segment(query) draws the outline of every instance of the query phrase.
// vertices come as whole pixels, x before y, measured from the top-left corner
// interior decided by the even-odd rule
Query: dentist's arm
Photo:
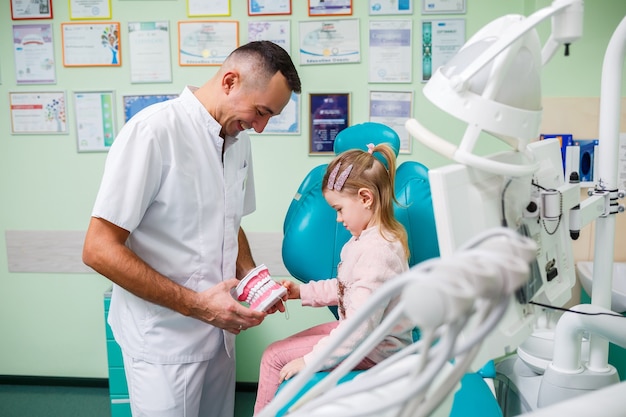
[[[220,283],[203,292],[196,292],[180,285],[162,275],[148,265],[125,245],[130,232],[101,218],[92,217],[86,235],[83,251],[83,262],[99,273],[138,297],[173,310],[236,334],[241,330],[260,324],[266,314],[248,309],[239,304],[231,295],[230,290],[236,286],[238,282],[235,278]]]

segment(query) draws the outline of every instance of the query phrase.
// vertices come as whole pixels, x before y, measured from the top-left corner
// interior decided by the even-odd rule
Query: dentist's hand
[[[239,282],[236,277],[222,282],[209,289],[202,292],[196,293],[195,301],[190,316],[198,319],[207,323],[235,334],[239,334],[243,330],[259,325],[266,318],[266,313],[252,310],[242,305],[232,297],[231,290],[235,288]]]

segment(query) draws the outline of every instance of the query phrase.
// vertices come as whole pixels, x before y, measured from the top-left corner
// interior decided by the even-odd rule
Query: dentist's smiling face
[[[278,71],[263,85],[252,80],[248,80],[242,83],[240,77],[233,75],[232,81],[228,86],[224,86],[227,92],[226,105],[221,109],[218,121],[222,126],[222,133],[231,136],[236,136],[241,130],[252,129],[259,134],[264,130],[270,118],[279,114],[288,103],[291,96],[291,91],[284,76]]]

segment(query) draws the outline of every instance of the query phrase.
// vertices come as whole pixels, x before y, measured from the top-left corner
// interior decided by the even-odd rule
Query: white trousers
[[[130,397],[132,417],[232,417],[234,413],[235,385],[235,360],[227,355],[225,349],[221,349],[217,356],[208,361],[195,363],[168,365],[153,364],[132,358],[124,353],[123,355],[125,371]]]

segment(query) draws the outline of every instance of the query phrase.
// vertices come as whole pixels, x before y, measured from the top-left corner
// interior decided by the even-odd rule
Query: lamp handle
[[[424,145],[446,157],[462,164],[499,175],[510,177],[520,177],[530,175],[537,170],[538,166],[536,163],[521,165],[512,164],[496,161],[464,151],[427,129],[415,119],[410,119],[404,124],[409,133]]]

